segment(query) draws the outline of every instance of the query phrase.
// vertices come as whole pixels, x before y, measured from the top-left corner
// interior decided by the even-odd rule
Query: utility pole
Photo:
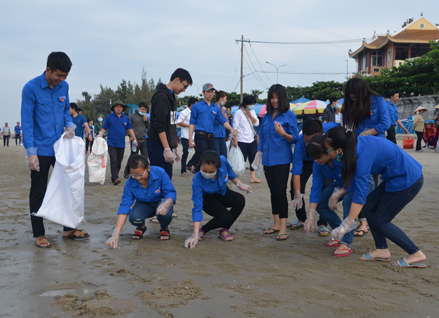
[[[244,38],[242,34],[241,41],[241,67],[240,84],[240,102],[242,105],[243,99],[243,46]]]
[[[347,80],[349,80],[349,76],[348,73],[349,75],[348,68],[348,61],[350,60],[346,60],[347,64]]]

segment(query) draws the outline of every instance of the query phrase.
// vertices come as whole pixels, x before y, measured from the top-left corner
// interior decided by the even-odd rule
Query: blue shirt
[[[398,109],[395,103],[395,106],[391,100],[387,103],[390,120],[390,124],[392,125],[396,125],[397,120],[399,120],[399,116]]]
[[[197,172],[193,179],[192,189],[193,191],[192,198],[194,206],[192,212],[193,222],[201,222],[203,219],[203,194],[213,194],[217,193],[224,196],[226,192],[226,185],[228,180],[232,180],[236,179],[236,175],[227,160],[224,156],[220,156],[221,160],[221,167],[217,171],[217,179],[207,179],[202,176],[200,172]]]
[[[195,131],[201,131],[206,133],[213,134],[215,121],[218,121],[222,126],[228,121],[224,117],[221,110],[217,105],[211,102],[210,107],[205,100],[203,100],[193,105],[191,112],[190,125],[195,125]]]
[[[175,205],[177,193],[168,175],[163,168],[155,166],[150,166],[148,186],[145,189],[136,179],[130,178],[126,181],[123,192],[122,199],[118,210],[118,214],[129,214],[134,201],[149,203],[155,203],[163,199],[171,198]]]
[[[388,110],[388,106],[387,106],[384,98],[379,96],[371,95],[371,104],[370,119],[363,120],[358,128],[355,132],[358,137],[363,131],[373,128],[379,133],[376,136],[385,138],[385,133],[390,127],[390,119]]]
[[[118,148],[125,148],[125,140],[126,130],[132,129],[132,126],[129,117],[123,114],[123,112],[119,118],[114,112],[106,117],[102,128],[108,130],[107,135],[107,141],[108,145]]]
[[[222,125],[216,120],[215,119],[213,133],[215,136],[215,138],[225,138],[226,132],[226,128]],[[221,115],[224,117],[222,114],[222,112],[221,110]],[[226,113],[226,115],[228,119],[228,115]]]
[[[393,192],[405,190],[411,186],[421,177],[422,171],[422,165],[420,164],[408,154],[398,146],[389,140],[382,138],[374,138],[374,136],[363,136],[358,138],[356,149],[356,154],[357,162],[355,174],[352,180],[355,190],[352,203],[365,204],[368,191],[369,174],[382,174],[381,178],[386,182],[386,192]]]
[[[14,129],[15,133],[15,134],[20,135],[21,134],[21,130],[19,126],[17,124]]]
[[[75,132],[75,136],[82,138],[83,138],[84,124],[84,123],[88,123],[87,122],[86,118],[82,115],[78,113],[76,117],[71,116],[72,118],[72,122],[76,125]]]
[[[297,137],[297,118],[295,114],[289,110],[284,113],[278,113],[274,119],[274,121],[271,114],[267,113],[263,117],[259,134],[259,140],[258,151],[263,151],[262,162],[263,166],[273,166],[283,164],[289,164],[293,162],[293,155],[291,146]],[[281,124],[286,133],[293,136],[293,140],[289,142],[283,137],[275,131],[275,121]]]
[[[332,168],[327,164],[321,165],[314,161],[313,168],[313,174],[311,191],[309,199],[310,203],[319,203],[321,199],[321,194],[325,179],[326,178],[330,179],[335,181],[338,187],[342,188],[344,187],[342,179],[342,170],[343,164],[335,159],[332,159]],[[347,192],[351,192],[353,188],[352,185]]]
[[[23,137],[23,143],[26,150],[30,148],[37,148],[37,154],[44,156],[55,156],[53,145],[62,135],[65,127],[73,127],[72,120],[70,114],[70,106],[68,92],[69,87],[67,81],[62,81],[59,85],[55,85],[53,89],[50,87],[45,77],[45,73],[29,81],[24,87],[22,93],[21,118]]]

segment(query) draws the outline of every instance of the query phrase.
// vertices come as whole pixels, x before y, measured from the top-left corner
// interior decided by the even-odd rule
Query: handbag
[[[246,112],[243,111],[244,114],[247,119],[254,134],[254,139],[256,142],[256,146],[260,145],[259,144],[259,136],[255,131],[254,127],[246,113]]]

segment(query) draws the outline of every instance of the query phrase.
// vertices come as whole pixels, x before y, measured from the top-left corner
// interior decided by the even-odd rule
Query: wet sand
[[[86,167],[85,198],[85,215],[87,223],[80,226],[92,235],[88,241],[62,240],[62,226],[45,221],[47,237],[54,246],[49,249],[39,249],[34,244],[28,212],[28,199],[30,180],[23,147],[0,148],[1,197],[0,210],[0,265],[1,317],[242,317],[439,317],[439,291],[437,210],[439,170],[437,166],[439,155],[424,149],[423,153],[408,152],[424,166],[425,185],[417,198],[394,220],[427,255],[428,269],[404,269],[391,267],[391,263],[361,262],[357,259],[374,248],[371,233],[354,240],[354,251],[349,257],[337,258],[332,256],[333,248],[324,247],[329,238],[319,237],[316,232],[308,235],[302,230],[288,231],[289,239],[278,243],[273,235],[263,235],[263,230],[272,224],[269,192],[266,181],[253,187],[253,194],[246,196],[247,203],[244,211],[231,230],[235,237],[234,242],[224,242],[217,238],[217,232],[211,232],[192,250],[183,248],[184,240],[192,233],[191,210],[191,175],[187,178],[180,177],[180,163],[174,165],[173,183],[179,193],[175,210],[178,216],[170,225],[172,239],[166,242],[158,240],[159,225],[148,222],[146,236],[138,242],[129,239],[135,228],[128,223],[123,228],[118,250],[111,250],[104,244],[112,233],[125,179],[117,186],[111,185],[109,171],[104,185],[90,184]],[[390,243],[393,262],[405,257],[404,251]],[[249,182],[249,169],[242,178],[243,182]],[[295,215],[290,211],[289,223],[296,221]],[[127,145],[124,164],[129,155]]]

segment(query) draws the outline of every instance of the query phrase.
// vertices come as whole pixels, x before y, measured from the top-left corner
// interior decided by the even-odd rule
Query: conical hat
[[[419,106],[415,111],[415,113],[422,110],[427,110],[427,109],[421,106]]]

